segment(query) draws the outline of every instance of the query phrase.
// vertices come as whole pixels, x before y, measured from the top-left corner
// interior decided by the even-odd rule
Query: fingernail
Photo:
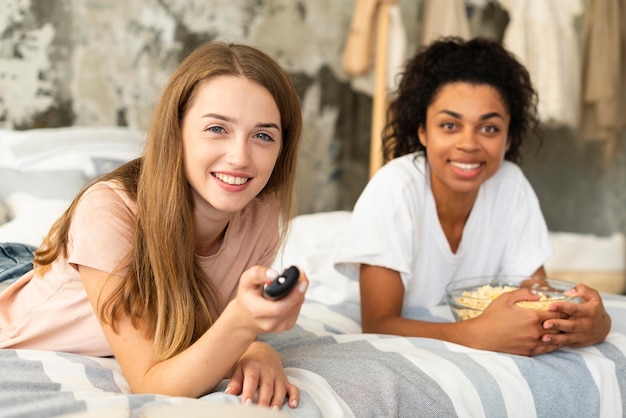
[[[281,409],[276,405],[274,405],[270,408],[275,411],[279,411]]]
[[[279,275],[280,274],[276,271],[272,269],[267,269],[266,272],[266,276],[267,278],[272,280],[276,279]]]
[[[290,402],[292,407],[295,408],[298,406],[298,402],[297,400],[293,400]]]
[[[305,293],[307,289],[308,285],[308,283],[306,282],[301,282],[299,285],[298,289],[300,293]]]
[[[245,400],[244,403],[245,406],[248,406],[252,404],[252,400],[249,398]]]
[[[227,387],[224,392],[226,394],[228,394],[231,390],[231,388],[229,387]]]

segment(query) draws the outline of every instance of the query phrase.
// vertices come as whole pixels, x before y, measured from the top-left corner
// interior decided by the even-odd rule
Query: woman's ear
[[[422,124],[420,126],[418,129],[418,137],[420,141],[421,144],[425,147],[427,147],[427,143],[425,130]]]

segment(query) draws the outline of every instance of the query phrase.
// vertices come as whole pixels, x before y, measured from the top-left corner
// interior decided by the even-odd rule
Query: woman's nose
[[[248,141],[246,139],[238,138],[232,141],[227,152],[227,162],[234,166],[240,167],[244,167],[248,165],[250,161],[250,149]]]
[[[472,130],[465,130],[460,133],[458,139],[457,143],[457,147],[466,150],[473,150],[478,148],[478,143],[476,133]]]

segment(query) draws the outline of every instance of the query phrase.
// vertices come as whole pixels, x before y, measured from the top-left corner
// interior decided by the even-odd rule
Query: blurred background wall
[[[0,128],[19,129],[71,126],[128,126],[145,130],[150,122],[152,109],[169,75],[183,56],[200,43],[216,39],[247,43],[258,47],[277,59],[293,77],[302,99],[305,127],[298,177],[298,212],[305,213],[351,208],[368,179],[369,150],[372,103],[371,90],[341,70],[341,55],[354,10],[355,0],[3,0],[0,9]],[[620,231],[626,233],[626,137],[621,136],[607,159],[605,148],[600,144],[578,142],[575,128],[545,126],[543,147],[528,144],[522,167],[536,190],[551,230],[590,233],[605,235]],[[412,54],[418,44],[424,0],[400,0],[399,4],[406,37],[406,54]]]

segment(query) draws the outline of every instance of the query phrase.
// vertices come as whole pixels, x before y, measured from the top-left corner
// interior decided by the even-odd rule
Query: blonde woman
[[[34,257],[35,269],[23,275],[0,295],[0,347],[44,349],[98,356],[115,355],[133,392],[198,397],[212,391],[225,377],[231,377],[226,392],[242,396],[242,401],[280,408],[287,397],[290,408],[297,406],[300,391],[288,381],[276,350],[256,340],[258,333],[284,331],[294,326],[309,282],[302,272],[296,290],[277,302],[262,297],[262,286],[279,274],[269,269],[292,211],[295,168],[302,124],[298,96],[287,74],[269,56],[249,46],[208,42],[190,54],[172,75],[157,106],[147,137],[144,155],[105,176],[80,193],[51,230]]]

